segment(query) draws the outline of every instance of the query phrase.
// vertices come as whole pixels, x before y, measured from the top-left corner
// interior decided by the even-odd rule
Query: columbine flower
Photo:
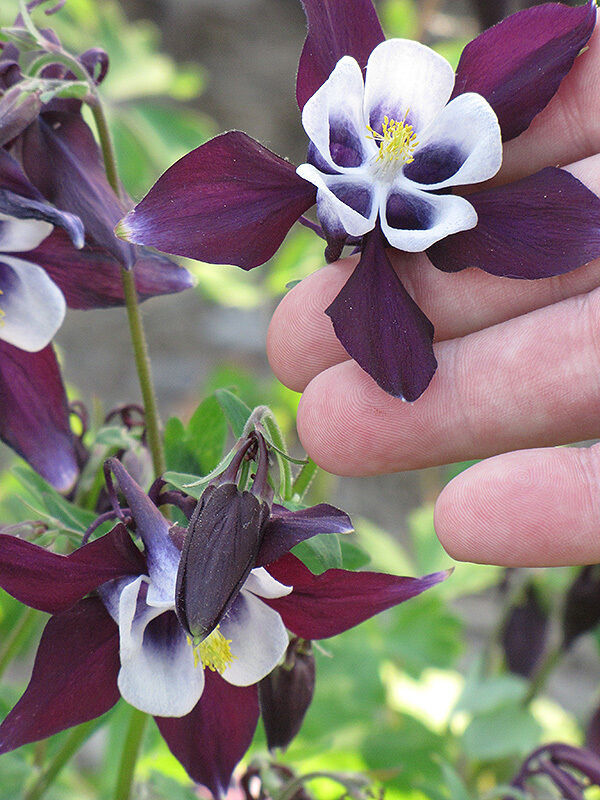
[[[84,229],[79,217],[56,208],[31,184],[16,161],[4,150],[0,148],[0,438],[24,458],[47,480],[61,491],[69,491],[78,474],[77,449],[70,427],[68,405],[57,362],[50,342],[63,321],[66,306],[82,309],[112,306],[123,302],[119,262],[105,250],[93,244],[84,244]],[[163,257],[142,253],[133,270],[141,299],[185,289],[191,285],[189,273]]]
[[[481,35],[465,47],[455,76],[445,59],[418,43],[400,39],[385,41],[371,0],[302,0],[310,24],[299,67],[296,92],[309,142],[307,161],[297,169],[242,133],[233,131],[214,138],[180,160],[164,174],[137,207],[121,222],[118,233],[128,240],[209,262],[234,264],[249,270],[273,256],[294,223],[316,203],[328,260],[337,260],[346,244],[361,250],[359,264],[326,313],[331,317],[336,335],[349,354],[390,394],[414,401],[427,387],[437,367],[432,345],[434,328],[401,284],[385,252],[388,245],[406,252],[424,251],[437,269],[452,272],[474,265],[492,274],[515,278],[538,278],[565,273],[599,256],[600,201],[579,180],[552,166],[512,184],[460,194],[460,187],[485,181],[497,172],[501,163],[501,142],[516,138],[551,99],[593,32],[597,12],[594,0],[574,9],[554,2],[517,13]]]
[[[60,491],[70,490],[78,474],[77,448],[71,430],[66,396],[51,342],[64,317],[65,305],[80,309],[106,307],[124,303],[120,267],[133,265],[139,299],[181,291],[193,285],[189,273],[167,259],[118,241],[111,230],[126,208],[110,187],[104,174],[99,148],[81,114],[79,101],[55,99],[42,105],[39,92],[29,93],[18,64],[19,52],[13,44],[6,44],[0,53],[0,132],[0,232],[0,437]],[[80,57],[81,63],[99,83],[109,66],[105,52],[93,49]],[[63,66],[48,65],[52,78],[70,78]],[[51,30],[44,34],[53,39]]]
[[[14,537],[0,534],[0,586],[30,606],[53,614],[43,633],[28,689],[0,727],[0,752],[6,752],[103,714],[122,696],[140,710],[153,714],[166,743],[194,780],[207,785],[216,797],[225,792],[233,769],[250,745],[259,716],[257,683],[274,669],[289,647],[286,628],[304,639],[330,637],[443,581],[447,573],[438,573],[417,579],[367,572],[356,573],[334,569],[315,577],[288,549],[315,534],[351,531],[350,521],[344,513],[325,504],[294,513],[276,506],[263,529],[262,542],[246,579],[216,627],[199,645],[191,641],[175,615],[177,573],[181,557],[180,529],[173,528],[116,459],[109,461],[129,507],[123,510],[123,519],[132,518],[144,552],[137,549],[123,524],[65,557]],[[207,583],[203,589],[209,595],[220,588]]]

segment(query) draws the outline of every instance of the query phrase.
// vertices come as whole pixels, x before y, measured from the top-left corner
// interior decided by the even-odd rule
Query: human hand
[[[463,473],[445,488],[436,504],[436,530],[448,552],[457,559],[500,564],[534,566],[600,562],[600,448],[538,449],[596,437],[600,434],[600,272],[600,259],[563,276],[533,281],[498,278],[472,268],[452,275],[434,269],[425,256],[394,252],[391,259],[403,283],[435,326],[438,370],[425,394],[412,405],[387,395],[343,350],[324,311],[345,283],[357,260],[347,258],[319,270],[293,289],[278,306],[269,329],[268,354],[275,373],[284,384],[303,393],[298,414],[298,432],[306,450],[324,469],[343,475],[370,475],[476,458],[488,458]],[[504,166],[494,182],[515,180],[548,166],[564,166],[596,193],[600,193],[600,32],[595,30],[586,57],[577,61],[551,102],[525,133],[505,146]]]

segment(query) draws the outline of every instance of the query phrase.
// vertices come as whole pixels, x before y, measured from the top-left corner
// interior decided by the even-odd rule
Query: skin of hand
[[[462,473],[444,488],[435,507],[435,529],[449,554],[459,560],[517,566],[552,566],[600,562],[600,446],[570,448],[556,446],[600,437],[600,258],[568,274],[540,280],[517,280],[492,276],[474,268],[450,275],[435,269],[422,254],[392,253],[392,261],[403,283],[435,326],[438,370],[430,386],[416,403],[405,403],[386,394],[344,351],[325,312],[357,263],[352,257],[324,267],[293,288],[276,309],[266,342],[272,369],[286,386],[303,393],[298,414],[298,434],[309,455],[324,469],[340,475],[371,475],[479,458],[486,459]],[[505,183],[550,166],[562,166],[600,195],[600,27],[596,28],[585,56],[579,58],[550,103],[523,134],[505,146],[504,164],[494,183]]]

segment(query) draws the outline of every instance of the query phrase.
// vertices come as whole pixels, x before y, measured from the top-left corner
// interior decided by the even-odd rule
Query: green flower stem
[[[315,462],[308,458],[308,461],[301,469],[294,481],[292,490],[294,495],[298,495],[302,500],[309,489],[319,469]]]
[[[121,275],[123,286],[132,343],[145,412],[145,419],[148,443],[152,457],[155,476],[161,476],[166,470],[166,464],[155,392],[151,372],[151,368],[147,344],[142,322],[133,272],[121,268]]]
[[[119,198],[121,195],[121,188],[118,173],[116,158],[110,132],[102,104],[96,94],[94,101],[90,106],[94,119],[97,130],[103,157],[106,175],[109,183]]]
[[[166,465],[156,398],[152,377],[148,348],[141,316],[133,271],[120,269],[137,372],[143,400],[148,441],[153,461],[155,475],[158,476],[165,472]],[[115,155],[111,136],[102,105],[96,96],[91,106],[101,146],[108,181],[116,194],[120,196],[120,185]]]
[[[33,609],[24,606],[19,617],[11,631],[0,652],[0,678],[12,660],[18,653],[23,645],[28,639],[35,622],[37,612]]]
[[[24,794],[23,800],[39,800],[45,793],[63,768],[89,737],[98,727],[101,723],[96,719],[80,725],[71,730],[64,743],[47,766],[39,775],[31,786]]]
[[[528,706],[538,695],[546,685],[551,674],[565,652],[562,646],[560,645],[549,651],[549,652],[539,668],[536,672],[530,684],[529,689],[523,700],[523,705]]]
[[[126,734],[113,797],[116,800],[130,800],[135,768],[148,718],[147,714],[132,707],[128,726]]]

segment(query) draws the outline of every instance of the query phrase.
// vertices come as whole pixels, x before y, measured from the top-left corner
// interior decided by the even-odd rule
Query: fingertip
[[[356,264],[356,259],[345,259],[314,272],[290,290],[283,298],[274,312],[267,335],[267,354],[273,371],[280,381],[293,390],[301,392],[319,372],[349,358],[335,335],[331,321],[324,312],[338,293]]]
[[[509,566],[536,567],[594,563],[600,560],[600,545],[597,534],[600,524],[600,514],[589,498],[600,492],[600,451],[596,448],[547,448],[508,453],[482,461],[457,476],[444,488],[437,501],[434,514],[435,529],[444,548],[455,560]]]

